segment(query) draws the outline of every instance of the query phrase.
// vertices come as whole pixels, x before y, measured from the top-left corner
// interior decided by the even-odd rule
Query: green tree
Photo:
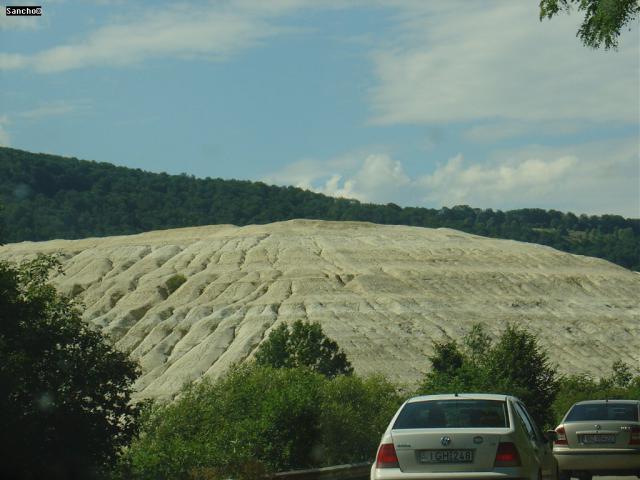
[[[488,352],[488,370],[491,376],[495,378],[502,389],[507,387],[516,393],[526,404],[531,414],[541,426],[553,424],[553,417],[551,408],[556,396],[558,383],[557,376],[557,369],[551,365],[546,352],[539,343],[537,337],[531,332],[513,325],[509,325],[496,344]]]
[[[558,392],[553,407],[555,422],[559,423],[570,407],[575,403],[583,400],[604,399],[640,399],[640,375],[634,375],[630,367],[623,362],[618,360],[612,364],[612,370],[610,375],[599,379],[595,379],[587,375],[569,375],[562,377],[558,385]]]
[[[612,368],[611,382],[615,387],[622,388],[627,388],[630,384],[633,379],[633,375],[629,366],[625,363],[619,360],[613,363]]]
[[[460,350],[457,342],[453,341],[442,343],[434,343],[434,355],[428,358],[432,364],[433,369],[440,374],[455,374],[463,365],[465,359],[463,354]]]
[[[269,336],[259,347],[255,356],[256,362],[261,365],[265,365],[277,368],[289,368],[306,367],[327,377],[332,378],[338,375],[349,375],[353,373],[353,368],[345,355],[340,349],[337,343],[325,335],[319,323],[297,320],[292,325],[282,324],[272,330]]]
[[[426,375],[418,390],[418,394],[437,394],[467,392],[492,392],[496,391],[495,383],[489,378],[489,373],[484,364],[485,359],[473,359],[468,352],[463,350],[455,340],[443,343],[434,343],[434,355],[429,358],[432,368]]]
[[[611,48],[616,49],[618,45],[618,40],[622,29],[634,22],[640,12],[640,3],[636,0],[540,0],[540,20],[549,19],[556,15],[561,11],[569,12],[573,6],[577,6],[578,10],[584,12],[585,16],[576,36],[580,38],[585,46],[593,48],[600,48],[603,44],[606,51]]]
[[[211,478],[245,477],[256,468],[264,470],[275,470],[307,467],[313,464],[314,447],[319,441],[318,424],[317,420],[319,407],[317,400],[324,379],[321,375],[302,369],[274,369],[250,364],[234,368],[218,381],[204,381],[199,384],[188,386],[174,402],[156,406],[147,412],[141,423],[141,435],[131,445],[125,461],[129,477],[144,479],[185,479],[194,477]]]
[[[59,294],[46,282],[51,269],[60,269],[60,264],[53,257],[41,256],[19,266],[0,261],[0,393],[0,443],[2,454],[0,469],[7,478],[90,478],[115,459],[120,448],[128,443],[134,433],[137,408],[130,403],[133,383],[137,375],[137,368],[124,354],[113,348],[99,332],[91,329],[82,321],[79,308],[68,298]]]
[[[481,324],[475,323],[463,340],[464,344],[467,350],[468,357],[474,365],[479,365],[483,363],[487,354],[490,350],[492,343],[490,336],[486,332]]]
[[[372,459],[380,437],[391,416],[401,402],[395,387],[380,377],[362,378],[355,376],[341,376],[331,379],[305,368],[272,368],[251,362],[231,369],[226,375],[214,381],[208,380],[187,386],[174,402],[152,406],[142,417],[140,435],[132,443],[121,462],[121,477],[136,479],[181,479],[260,478],[264,472],[309,468]]]
[[[381,376],[374,376],[365,378],[355,375],[340,375],[325,384],[321,395],[319,425],[322,442],[322,463],[326,465],[335,465],[372,460],[382,433],[402,402],[396,386]]]
[[[555,398],[558,383],[556,369],[550,364],[547,354],[539,344],[535,335],[528,331],[512,325],[508,326],[494,345],[480,324],[476,324],[464,338],[462,348],[453,340],[442,344],[434,343],[435,353],[430,359],[432,370],[426,375],[419,392],[426,394],[464,392],[488,392],[510,394],[521,398],[539,425],[550,425],[553,421],[552,405]]]

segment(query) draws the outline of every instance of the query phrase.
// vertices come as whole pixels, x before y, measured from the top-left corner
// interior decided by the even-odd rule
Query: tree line
[[[446,227],[484,236],[543,244],[571,253],[599,257],[634,270],[640,270],[640,219],[630,219],[615,215],[591,216],[532,208],[507,211],[473,208],[466,205],[438,209],[362,203],[356,200],[330,197],[298,188],[273,186],[258,182],[206,178],[199,179],[183,174],[152,173],[108,164],[0,148],[0,243],[61,238],[69,239],[138,233],[152,230],[214,224],[261,224],[300,218],[345,221],[358,221],[437,228]]]

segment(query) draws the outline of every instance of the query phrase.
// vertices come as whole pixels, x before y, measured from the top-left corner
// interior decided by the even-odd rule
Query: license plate
[[[421,463],[435,464],[442,463],[473,463],[473,450],[422,450],[419,457]]]
[[[615,434],[585,434],[581,436],[580,441],[585,444],[606,444],[615,443]]]

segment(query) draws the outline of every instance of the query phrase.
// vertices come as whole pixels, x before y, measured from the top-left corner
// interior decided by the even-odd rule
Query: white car
[[[640,479],[640,400],[591,400],[576,403],[569,410],[556,430],[557,437],[554,443],[553,453],[559,465],[561,480],[568,480],[571,476],[580,478],[580,480],[591,480],[593,475],[637,475]]]
[[[516,397],[494,394],[461,394],[421,396],[408,399],[395,414],[383,436],[370,475],[371,480],[466,479],[556,479],[558,471],[552,451],[551,438],[547,438],[537,427],[521,401]]]

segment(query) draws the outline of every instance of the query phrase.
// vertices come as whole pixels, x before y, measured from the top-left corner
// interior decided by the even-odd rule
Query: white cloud
[[[262,181],[272,184],[291,185],[310,190],[315,190],[319,188],[319,181],[325,181],[329,182],[328,188],[336,189],[342,175],[337,172],[351,172],[357,163],[356,157],[349,155],[325,161],[310,159],[304,159],[287,165],[279,171],[268,174],[262,178]],[[331,180],[335,176],[339,178]]]
[[[453,206],[459,204],[467,204],[475,207],[503,209],[534,207],[595,214],[614,213],[636,218],[640,217],[640,159],[636,138],[630,138],[625,140],[615,140],[563,147],[546,147],[536,146],[497,153],[494,157],[483,163],[466,162],[461,155],[454,157],[431,173],[422,177],[419,182],[423,187],[423,202],[433,205]]]
[[[537,206],[573,211],[579,213],[591,213],[596,214],[613,213],[640,219],[640,148],[637,137],[633,135],[626,138],[590,142],[584,144],[559,147],[533,146],[516,150],[498,152],[491,160],[497,163],[511,162],[521,162],[530,158],[541,158],[548,161],[568,156],[576,157],[578,165],[569,171],[563,181],[557,181],[551,191],[535,199]],[[519,206],[526,206],[527,198],[514,197]]]
[[[16,115],[22,118],[32,120],[37,120],[43,118],[54,116],[60,116],[85,110],[90,107],[87,101],[72,101],[58,100],[39,105],[32,109],[26,110],[19,113]]]
[[[334,173],[321,187],[315,188],[311,186],[307,189],[330,196],[341,198],[353,198],[361,200],[367,200],[355,190],[355,182],[352,180],[343,180],[342,176]]]
[[[512,119],[538,122],[570,120],[637,122],[639,115],[639,64],[638,31],[623,32],[620,51],[594,51],[583,46],[575,36],[581,14],[561,15],[549,21],[539,22],[537,2],[459,2],[448,0],[444,2],[411,2],[405,6],[405,14],[399,17],[400,30],[395,43],[372,53],[378,83],[370,92],[375,124],[464,122],[485,119]]]
[[[337,197],[355,198],[362,201],[381,203],[393,202],[405,206],[425,206],[435,208],[465,204],[480,208],[509,209],[531,207],[595,214],[613,213],[636,218],[640,217],[640,157],[636,140],[632,138],[561,147],[532,146],[515,150],[499,152],[487,159],[466,159],[460,154],[450,159],[430,172],[419,172],[411,177],[406,173],[401,163],[386,154],[350,155],[338,160],[307,160],[295,163],[263,179],[266,183],[292,185]]]
[[[492,122],[475,125],[467,130],[464,135],[465,138],[474,142],[487,143],[491,143],[510,138],[530,135],[533,132],[550,136],[560,136],[578,132],[585,123],[572,122],[568,121],[560,122],[556,121],[534,122],[529,122],[513,120],[509,121]]]
[[[382,155],[370,155],[366,157],[361,168],[357,172],[353,180],[356,188],[360,191],[362,196],[366,198],[378,201],[382,201],[397,190],[409,185],[411,181],[404,171],[400,162],[392,159],[387,155]]]
[[[0,52],[0,70],[8,70],[24,68],[28,66],[29,62],[28,57],[20,54],[9,54]]]
[[[426,199],[446,205],[464,204],[481,205],[499,205],[506,201],[521,200],[536,201],[553,190],[566,181],[568,175],[578,164],[577,157],[567,156],[545,160],[538,158],[529,158],[523,161],[509,161],[491,165],[475,164],[465,167],[462,155],[458,155],[439,167],[431,174],[423,177],[420,181],[427,189]]]
[[[362,201],[379,202],[384,202],[386,198],[393,196],[404,187],[410,187],[411,179],[406,175],[400,162],[394,160],[387,154],[351,154],[327,161],[307,160],[296,162],[279,171],[266,176],[263,180],[268,183],[291,185],[332,196],[358,199]]]
[[[184,58],[201,57],[209,59],[222,59],[239,51],[256,45],[266,38],[289,30],[274,25],[268,21],[275,15],[281,15],[300,5],[300,1],[290,0],[257,3],[249,1],[213,2],[206,4],[179,4],[155,9],[135,20],[126,20],[101,27],[77,43],[62,44],[33,54],[0,53],[0,69],[12,69],[29,68],[42,73],[52,73],[93,66],[121,66],[135,64],[149,58],[162,57]]]

